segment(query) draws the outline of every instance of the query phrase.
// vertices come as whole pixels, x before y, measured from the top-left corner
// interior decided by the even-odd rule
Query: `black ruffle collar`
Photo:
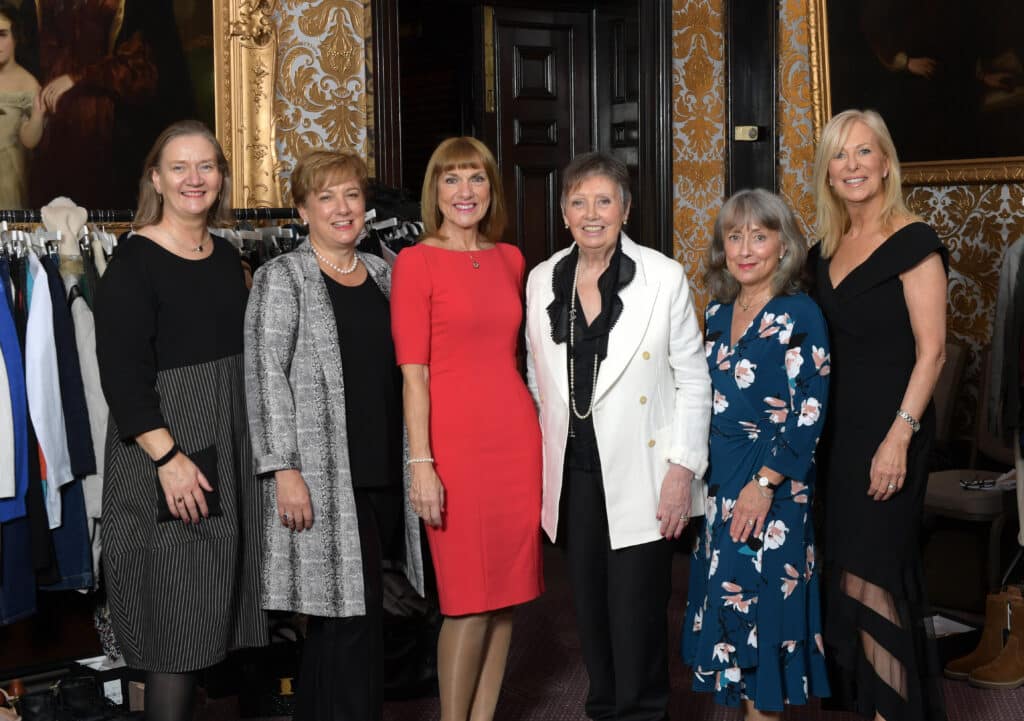
[[[603,360],[607,353],[607,341],[608,335],[620,317],[624,307],[619,293],[633,280],[636,270],[635,262],[623,252],[620,238],[607,268],[598,279],[598,286],[602,301],[602,310],[589,326],[581,322],[584,338],[598,340],[598,356]],[[554,298],[547,308],[551,326],[551,338],[556,344],[569,342],[569,313],[574,274],[579,256],[578,245],[572,251],[557,262],[552,273],[552,287]]]

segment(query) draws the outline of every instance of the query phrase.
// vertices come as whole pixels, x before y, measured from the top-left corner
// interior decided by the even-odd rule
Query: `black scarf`
[[[624,307],[619,294],[634,278],[636,269],[634,261],[623,253],[621,237],[607,267],[598,280],[598,287],[601,298],[601,311],[589,326],[585,326],[584,337],[596,339],[598,357],[602,360],[607,356],[607,345],[610,332],[621,315]],[[569,313],[574,276],[579,257],[579,249],[577,245],[572,251],[556,263],[552,276],[552,286],[554,297],[547,309],[551,325],[551,336],[555,343],[567,343],[569,338]]]

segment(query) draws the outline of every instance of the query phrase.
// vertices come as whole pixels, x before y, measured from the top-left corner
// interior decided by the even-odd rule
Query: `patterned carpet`
[[[519,609],[504,687],[499,703],[496,721],[587,721],[582,708],[587,684],[574,627],[574,620],[561,555],[549,547],[545,557],[548,585],[544,597]],[[946,681],[945,692],[949,721],[1021,721],[1024,717],[1024,688],[1013,691],[983,691],[961,683]],[[671,664],[672,683],[671,718],[677,721],[736,721],[742,718],[740,711],[717,706],[709,696],[690,691],[689,672],[676,657]],[[436,697],[386,704],[384,721],[438,721],[439,713]],[[677,644],[682,617],[687,575],[687,558],[677,553],[673,576],[675,584],[670,619],[673,647]],[[856,716],[822,711],[815,704],[807,707],[792,707],[784,717],[792,721],[855,721]],[[209,704],[198,716],[204,721],[219,721],[238,718],[235,702],[219,701]]]

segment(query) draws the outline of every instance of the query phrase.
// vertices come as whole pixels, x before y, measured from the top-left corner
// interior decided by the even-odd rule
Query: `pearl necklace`
[[[317,259],[339,274],[346,275],[353,273],[357,268],[359,261],[359,256],[353,253],[353,259],[351,264],[346,270],[334,264],[320,253],[316,248],[314,244],[310,240],[310,247]]]
[[[577,419],[584,420],[592,415],[599,364],[599,358],[596,352],[594,356],[593,372],[591,392],[588,406],[584,414],[577,409],[574,389],[575,383],[574,352],[573,354],[575,327],[577,286],[580,260],[578,258],[574,273],[569,318],[570,327],[569,342],[569,390],[571,410]]]

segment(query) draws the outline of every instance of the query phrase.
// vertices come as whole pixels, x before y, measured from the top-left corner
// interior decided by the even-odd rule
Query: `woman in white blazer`
[[[534,268],[527,283],[527,360],[530,387],[539,408],[543,439],[543,529],[565,549],[583,654],[591,683],[585,710],[591,719],[664,719],[669,695],[666,613],[670,591],[671,539],[679,537],[690,516],[703,513],[702,476],[707,464],[711,397],[708,371],[690,290],[681,264],[653,250],[638,245],[622,232],[630,208],[629,175],[623,163],[605,154],[591,153],[576,157],[564,171],[561,203],[564,221],[575,242]]]

